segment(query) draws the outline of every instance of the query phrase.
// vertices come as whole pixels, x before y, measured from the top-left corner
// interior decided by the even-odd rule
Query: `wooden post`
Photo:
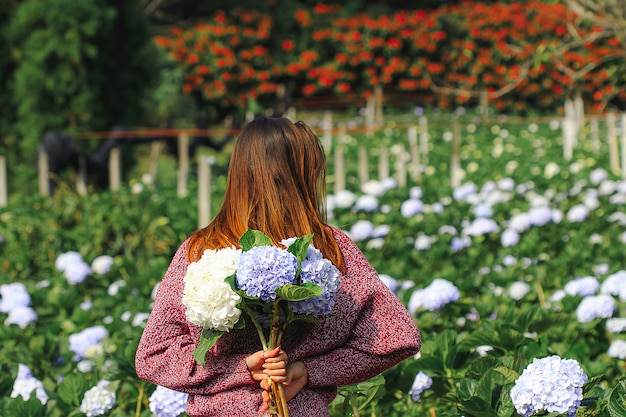
[[[420,116],[419,121],[420,130],[419,133],[419,147],[421,156],[425,164],[427,163],[428,159],[428,144],[429,140],[428,125],[428,121],[426,116]]]
[[[401,148],[396,157],[395,167],[396,169],[396,175],[398,183],[398,187],[402,188],[406,187],[407,181],[407,163],[409,159],[409,155],[405,150],[403,145],[400,144]]]
[[[327,152],[331,150],[332,142],[333,117],[331,111],[325,111],[322,121],[322,127],[323,133],[322,142],[324,148]]]
[[[408,139],[410,151],[411,159],[410,171],[411,175],[411,179],[414,181],[418,181],[421,179],[420,154],[417,139],[417,127],[414,125],[410,125],[408,128]]]
[[[570,116],[566,116],[562,123],[563,127],[563,156],[565,160],[569,161],[573,158],[574,139],[576,134],[575,125],[576,122],[571,115]]]
[[[334,158],[334,192],[336,196],[338,194],[345,189],[345,172],[344,155],[343,151],[346,131],[346,126],[342,123],[339,128],[337,144],[335,147]]]
[[[375,100],[375,95],[373,95],[368,98],[367,103],[365,118],[366,129],[366,133],[369,138],[373,137],[375,129],[374,127],[375,121],[375,109],[376,105]]]
[[[165,141],[159,140],[161,141],[155,141],[151,143],[151,147],[149,163],[149,168],[148,172],[153,182],[155,184],[158,172],[158,159],[161,152],[165,145]]]
[[[600,150],[599,129],[599,124],[598,119],[594,117],[590,121],[590,131],[592,148],[593,152],[597,154]]]
[[[209,223],[211,218],[211,198],[212,194],[211,175],[211,165],[215,162],[215,158],[208,156],[199,155],[198,158],[198,229],[206,227]]]
[[[374,89],[375,107],[374,112],[374,118],[376,126],[383,126],[383,90],[381,85],[377,85]]]
[[[358,152],[358,170],[359,180],[361,185],[365,183],[369,180],[368,154],[367,148],[364,146],[360,146]]]
[[[78,164],[78,171],[76,179],[76,186],[78,194],[83,196],[87,194],[87,177],[86,156],[80,154]]]
[[[616,175],[620,174],[618,147],[616,127],[616,116],[613,112],[606,115],[607,132],[608,142],[609,147],[610,167],[612,173]]]
[[[380,148],[379,165],[378,169],[379,175],[379,179],[381,180],[389,178],[390,174],[389,163],[389,152],[386,146],[381,146]]]
[[[626,122],[626,113],[622,113],[621,118],[621,171],[621,175],[622,179],[626,179]]]
[[[8,189],[7,178],[6,159],[4,155],[0,155],[0,207],[5,207],[8,203]]]
[[[46,196],[50,196],[50,187],[49,180],[50,182],[49,173],[48,157],[46,152],[40,150],[38,154],[38,167],[39,187],[39,191],[40,195]]]
[[[461,133],[461,128],[459,124],[455,122],[453,129],[453,139],[451,160],[450,164],[451,186],[454,189],[460,185],[460,175],[459,175],[461,167],[460,164],[460,155]]]
[[[486,90],[484,90],[480,92],[479,101],[479,112],[482,118],[487,118],[489,115],[489,92]]]
[[[187,186],[189,167],[189,157],[188,153],[189,145],[189,137],[187,133],[180,133],[178,137],[178,178],[177,193],[178,197],[182,197],[186,196],[187,192]]]
[[[110,191],[119,191],[121,187],[121,155],[120,148],[116,146],[110,151],[109,160],[109,169]]]

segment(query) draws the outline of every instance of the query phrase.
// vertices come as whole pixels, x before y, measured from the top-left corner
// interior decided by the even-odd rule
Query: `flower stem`
[[[247,313],[256,329],[258,333],[263,349],[264,350],[268,350],[268,347],[264,332],[262,327],[250,309],[245,303],[241,303],[241,308]]]

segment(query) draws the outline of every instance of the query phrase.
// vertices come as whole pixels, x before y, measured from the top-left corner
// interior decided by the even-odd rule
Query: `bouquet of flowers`
[[[340,283],[338,269],[311,244],[313,235],[287,239],[281,242],[285,249],[273,245],[271,239],[260,231],[250,229],[239,240],[240,250],[233,247],[216,250],[206,250],[200,260],[189,265],[186,274],[182,302],[186,309],[186,316],[189,321],[203,328],[198,345],[194,352],[194,358],[201,364],[206,364],[206,354],[226,331],[243,328],[247,319],[255,326],[264,350],[272,350],[280,345],[283,333],[288,324],[297,321],[315,322],[318,317],[329,314],[334,304],[334,298]],[[288,417],[289,413],[281,384],[274,384],[270,379],[270,416]],[[269,327],[262,323],[270,323]]]

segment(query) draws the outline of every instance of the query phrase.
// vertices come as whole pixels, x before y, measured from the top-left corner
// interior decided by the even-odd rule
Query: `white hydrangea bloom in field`
[[[25,285],[19,282],[15,282],[13,283],[0,285],[0,313],[10,313],[14,308],[21,307],[25,307],[29,306],[31,302],[31,298]]]
[[[87,417],[94,417],[106,414],[110,410],[115,406],[116,400],[116,393],[110,390],[109,391],[110,381],[102,380],[97,385],[86,392],[85,393],[79,409],[81,412],[85,413]]]
[[[114,262],[114,260],[111,256],[107,255],[102,255],[97,257],[92,261],[91,266],[92,271],[99,275],[103,275],[107,273],[111,268]]]
[[[626,359],[626,341],[624,340],[619,339],[617,340],[613,340],[607,352],[609,356],[621,359],[623,360]]]
[[[515,300],[520,300],[529,293],[531,289],[530,285],[522,281],[516,281],[511,284],[508,289],[508,293],[509,297]]]
[[[626,318],[612,318],[607,320],[606,324],[606,328],[608,332],[615,333],[621,333],[626,331]]]
[[[562,359],[556,355],[540,359],[534,359],[522,373],[511,390],[511,398],[518,413],[525,417],[528,417],[539,411],[562,413],[567,413],[569,417],[574,417],[582,399],[582,387],[588,379],[577,361],[572,359]]]
[[[350,229],[349,234],[351,238],[355,241],[362,241],[367,239],[371,237],[374,230],[374,225],[370,221],[366,220],[360,220],[355,222]]]
[[[241,298],[224,279],[236,273],[241,252],[241,250],[233,247],[216,250],[206,250],[200,260],[189,264],[184,280],[182,303],[186,308],[187,319],[192,323],[201,327],[214,329],[220,331],[228,331],[237,323],[242,312],[237,306]]]

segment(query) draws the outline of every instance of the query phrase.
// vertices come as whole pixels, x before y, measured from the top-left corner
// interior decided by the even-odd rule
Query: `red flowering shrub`
[[[270,38],[272,23],[270,16],[238,9],[231,17],[219,12],[211,22],[199,24],[192,30],[173,30],[169,36],[156,39],[187,70],[185,92],[197,95],[201,100],[226,105],[244,106],[247,97],[259,97],[275,92],[277,83],[289,84],[296,96],[337,94],[343,97],[367,97],[377,85],[386,90],[433,93],[434,105],[445,107],[475,104],[480,94],[486,94],[496,108],[503,111],[519,111],[530,107],[539,110],[555,110],[571,95],[578,92],[597,111],[602,111],[612,98],[626,100],[626,94],[618,86],[625,45],[572,13],[566,6],[532,1],[507,4],[466,1],[430,11],[405,10],[382,16],[362,14],[346,17],[339,6],[319,5],[310,10],[297,10],[293,17],[297,30],[272,45]]]

